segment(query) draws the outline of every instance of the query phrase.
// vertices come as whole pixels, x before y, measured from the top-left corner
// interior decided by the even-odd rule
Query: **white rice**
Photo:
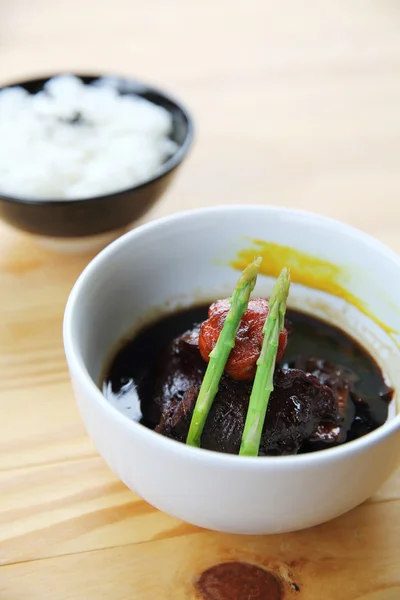
[[[139,184],[156,175],[164,161],[176,151],[177,145],[168,138],[172,128],[172,117],[165,109],[134,95],[120,96],[112,80],[100,80],[94,85],[85,85],[79,78],[69,75],[62,75],[49,80],[44,90],[32,96],[21,87],[8,88],[0,92],[0,193],[30,199],[74,199],[106,194]],[[80,120],[75,123],[68,122],[78,116]]]

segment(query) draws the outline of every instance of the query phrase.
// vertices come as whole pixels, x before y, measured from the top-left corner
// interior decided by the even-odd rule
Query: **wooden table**
[[[3,80],[63,70],[112,71],[136,75],[171,89],[191,107],[197,120],[197,143],[175,184],[147,219],[186,208],[224,203],[270,203],[299,207],[338,218],[368,231],[400,252],[400,5],[394,0],[284,0],[280,2],[229,0],[111,0],[71,0],[62,4],[45,0],[2,0],[0,7],[0,73]],[[288,572],[301,590],[285,595],[303,600],[394,600],[400,598],[400,471],[370,501],[334,522],[295,534],[256,538],[222,535],[204,531],[162,514],[128,491],[105,466],[86,435],[78,415],[67,374],[60,331],[64,306],[73,282],[91,257],[55,255],[37,247],[33,239],[0,225],[0,403],[0,600],[194,599],[193,582],[200,571],[221,560],[243,560]]]

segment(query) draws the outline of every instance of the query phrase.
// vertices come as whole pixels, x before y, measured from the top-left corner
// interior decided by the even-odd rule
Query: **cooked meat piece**
[[[337,443],[342,437],[343,433],[341,428],[339,424],[323,423],[318,426],[318,427],[314,434],[313,434],[308,441],[308,444],[313,444],[314,450],[316,449],[315,446],[318,442],[322,450],[322,447],[326,447],[328,445],[333,445]]]
[[[248,308],[241,321],[236,337],[235,346],[231,352],[225,368],[226,373],[236,380],[250,380],[254,378],[256,369],[256,362],[260,354],[263,338],[263,328],[269,309],[268,300],[261,298],[249,300]],[[207,320],[201,324],[199,339],[199,346],[202,357],[205,361],[209,361],[209,355],[215,346],[229,310],[230,306],[229,299],[222,299],[212,304],[209,309]],[[282,359],[287,343],[287,333],[285,328],[280,334],[278,353],[278,360]]]
[[[201,440],[201,446],[206,449],[235,454],[239,453],[240,445],[245,423],[251,391],[252,383],[240,382],[233,381],[226,375],[221,381],[220,387],[212,406],[204,428]]]
[[[199,326],[175,339],[165,352],[157,366],[154,389],[151,402],[142,403],[141,407],[144,420],[153,428],[157,425],[171,402],[180,402],[188,389],[194,386],[199,387],[201,383],[206,369],[206,365],[199,354],[198,344]]]
[[[292,369],[286,371],[276,370],[274,380],[274,390],[271,396],[266,417],[260,448],[260,454],[270,455],[275,454],[293,454],[299,452],[303,443],[313,436],[321,425],[330,426],[338,426],[339,418],[337,401],[331,389],[320,383],[316,377],[299,370]]]
[[[182,400],[174,400],[166,407],[159,423],[155,429],[157,433],[171,434],[167,437],[172,437],[185,443],[190,425],[191,419],[198,394],[198,388],[193,386],[188,389],[185,393]]]
[[[317,377],[320,383],[326,385],[332,389],[338,398],[339,410],[343,416],[348,408],[350,401],[349,391],[352,384],[354,384],[357,380],[356,376],[351,371],[324,359],[320,359],[313,357],[301,356],[289,364],[290,368],[297,368],[313,375]]]
[[[293,368],[298,368],[315,376],[321,384],[325,385],[331,388],[337,400],[339,412],[341,418],[340,425],[328,426],[325,424],[320,426],[313,436],[309,440],[310,446],[309,450],[314,450],[336,444],[345,441],[348,432],[353,422],[355,415],[355,406],[352,398],[351,387],[357,380],[355,374],[349,370],[334,364],[327,360],[313,357],[301,356],[292,361],[287,365]]]
[[[316,378],[299,370],[277,371],[274,378],[274,390],[271,395],[264,426],[260,447],[260,455],[277,455],[297,453],[304,442],[316,432],[321,423],[334,426],[338,423],[337,402],[331,390],[318,382]],[[239,450],[251,391],[251,384],[233,381],[225,375],[221,381],[220,388],[207,419],[202,437],[201,446],[207,449],[237,454]],[[192,386],[186,393],[181,401],[170,402],[164,413],[163,418],[157,431],[185,443],[199,387]]]

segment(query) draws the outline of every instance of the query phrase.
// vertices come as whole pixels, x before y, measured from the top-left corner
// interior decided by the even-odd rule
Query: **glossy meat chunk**
[[[199,327],[196,327],[173,340],[159,361],[157,367],[151,402],[142,403],[142,412],[144,421],[151,427],[156,427],[159,423],[164,412],[171,402],[180,402],[191,387],[200,387],[206,369],[206,365],[200,356],[198,345]]]
[[[329,388],[319,383],[318,379],[299,370],[292,369],[286,371],[276,370],[274,381],[274,389],[270,399],[260,447],[260,455],[296,454],[301,448],[302,444],[316,432],[321,424],[332,427],[337,426],[339,419],[337,400]],[[182,442],[185,442],[204,370],[197,360],[195,342],[193,336],[189,345],[186,335],[175,340],[165,358],[166,368],[161,370],[156,386],[157,392],[154,401],[162,415],[155,431]],[[235,381],[225,374],[221,380],[219,390],[207,419],[201,442],[203,448],[229,453],[238,453],[253,382]]]
[[[286,367],[297,368],[307,372],[316,377],[321,384],[326,385],[331,388],[337,400],[339,414],[341,418],[340,425],[330,425],[325,423],[320,425],[317,430],[309,440],[310,448],[314,450],[345,441],[346,437],[355,417],[355,407],[350,390],[352,385],[358,380],[353,372],[338,365],[333,364],[328,360],[305,356],[299,356],[295,360],[290,362]]]

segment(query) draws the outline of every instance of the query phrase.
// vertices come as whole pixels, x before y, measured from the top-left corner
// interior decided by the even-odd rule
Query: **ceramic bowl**
[[[198,526],[231,533],[261,534],[293,531],[319,524],[345,513],[371,496],[396,468],[400,454],[400,416],[396,410],[397,392],[391,404],[387,423],[366,436],[338,447],[301,455],[277,457],[242,457],[193,448],[166,438],[127,418],[107,402],[98,387],[102,370],[119,339],[163,311],[229,295],[239,276],[231,261],[263,252],[265,265],[273,271],[288,263],[292,270],[292,282],[289,305],[317,315],[341,327],[365,345],[376,358],[394,389],[400,389],[400,351],[396,331],[400,331],[400,259],[396,254],[369,236],[344,224],[312,214],[275,207],[225,206],[179,214],[144,225],[118,239],[98,255],[83,272],[72,291],[65,311],[64,334],[65,350],[78,405],[88,433],[107,464],[128,487],[157,508]],[[259,276],[256,294],[269,295],[273,281],[271,277]]]
[[[101,246],[113,239],[132,223],[141,217],[154,205],[170,184],[179,166],[187,155],[193,140],[193,121],[189,112],[181,103],[162,91],[131,79],[113,76],[113,81],[122,95],[136,94],[155,104],[162,106],[172,115],[173,123],[171,138],[179,146],[174,154],[168,158],[154,177],[139,185],[101,196],[73,200],[31,199],[16,196],[12,197],[0,193],[0,218],[12,226],[24,231],[37,235],[45,245],[62,249],[89,249],[93,246]],[[20,86],[33,94],[42,90],[45,84],[51,77],[47,77],[9,84],[3,87]],[[85,84],[94,83],[100,76],[78,75]]]

